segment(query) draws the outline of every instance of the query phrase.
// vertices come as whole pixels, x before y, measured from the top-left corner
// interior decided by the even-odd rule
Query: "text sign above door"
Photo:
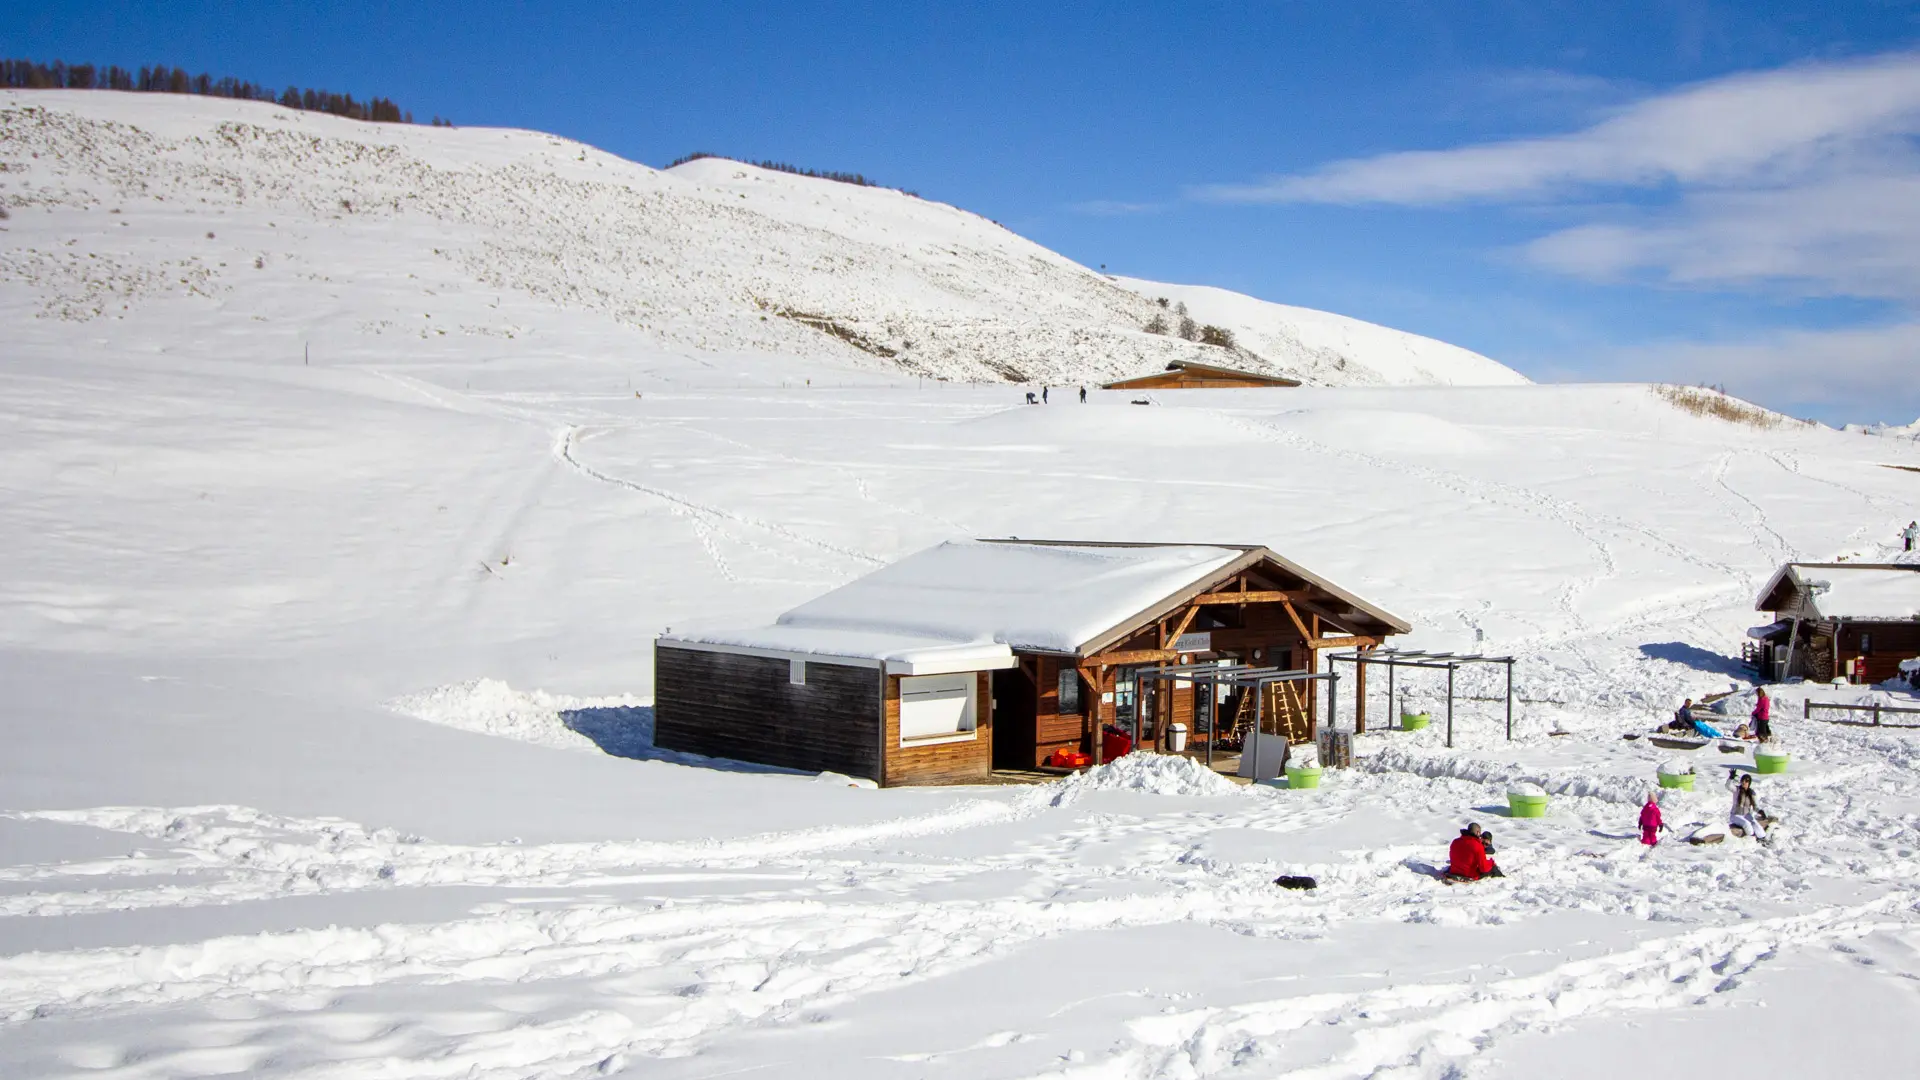
[[[1211,651],[1211,631],[1201,631],[1185,633],[1176,638],[1172,646],[1172,651],[1186,653]]]

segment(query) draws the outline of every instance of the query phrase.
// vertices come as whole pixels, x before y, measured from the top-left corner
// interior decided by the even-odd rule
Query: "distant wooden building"
[[[1290,387],[1297,387],[1302,384],[1297,380],[1187,361],[1176,360],[1169,363],[1163,371],[1104,384],[1106,389],[1131,390],[1161,389]]]
[[[1239,703],[1201,680],[1164,680],[1142,710],[1141,668],[1217,661],[1318,670],[1320,650],[1376,646],[1409,624],[1260,546],[1099,543],[983,540],[946,543],[905,558],[788,612],[767,628],[662,636],[656,643],[656,743],[663,748],[871,778],[885,785],[977,782],[995,767],[1033,769],[1060,748],[1099,755],[1101,725],[1113,723],[1158,739],[1169,722],[1187,722],[1198,738],[1227,723]],[[1296,738],[1312,738],[1316,706],[1293,686],[1268,688],[1264,715],[1291,714]]]
[[[1775,572],[1757,596],[1755,609],[1773,614],[1773,624],[1751,628],[1746,658],[1765,679],[1778,681],[1797,676],[1825,683],[1837,677],[1870,685],[1895,677],[1901,660],[1920,656],[1920,564],[1788,563]]]

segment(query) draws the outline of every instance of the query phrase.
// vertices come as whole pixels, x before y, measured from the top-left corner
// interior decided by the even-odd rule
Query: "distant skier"
[[[1763,742],[1769,741],[1773,738],[1770,726],[1771,700],[1763,687],[1757,690],[1756,701],[1751,714],[1752,724],[1751,732],[1755,740]]]
[[[1447,881],[1472,881],[1487,877],[1500,877],[1504,876],[1487,852],[1487,848],[1481,838],[1482,829],[1477,823],[1472,823],[1451,843],[1449,851],[1449,867],[1444,876]]]
[[[1079,389],[1079,400],[1083,405],[1087,400],[1087,389],[1082,385]],[[1911,547],[1911,540],[1909,543],[1909,550]]]
[[[1752,776],[1740,773],[1736,778],[1730,773],[1729,780],[1729,789],[1734,796],[1729,818],[1730,827],[1763,842],[1768,839],[1763,825],[1765,816],[1758,806],[1752,790]]]
[[[1658,846],[1658,832],[1664,827],[1660,808],[1655,792],[1649,791],[1646,801],[1641,810],[1639,818],[1641,833],[1641,842],[1648,847]]]
[[[1903,550],[1910,553],[1914,550],[1916,539],[1920,539],[1920,522],[1910,521],[1909,525],[1900,533],[1903,540]]]
[[[1048,403],[1048,388],[1043,387],[1041,394],[1041,402],[1044,404]]]

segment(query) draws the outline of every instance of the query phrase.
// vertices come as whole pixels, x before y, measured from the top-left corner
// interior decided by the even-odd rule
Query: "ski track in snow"
[[[413,987],[466,987],[476,1031],[423,1041],[417,1054],[378,1040],[368,1049],[405,1075],[568,1074],[619,1055],[629,1063],[697,1054],[734,1030],[802,1024],[809,1015],[1012,955],[1044,938],[1186,922],[1267,938],[1317,938],[1368,921],[1500,926],[1565,911],[1674,923],[1677,932],[1521,978],[1395,982],[1370,989],[1138,1015],[1110,1054],[1055,1075],[1142,1077],[1227,1075],[1287,1052],[1289,1033],[1332,1028],[1348,1041],[1299,1075],[1364,1078],[1392,1068],[1438,1077],[1508,1033],[1614,1012],[1709,1003],[1779,951],[1920,923],[1920,814],[1875,818],[1854,793],[1920,793],[1920,749],[1887,732],[1816,728],[1795,741],[1802,761],[1858,760],[1863,749],[1897,750],[1887,763],[1811,772],[1767,800],[1793,827],[1773,844],[1659,849],[1657,861],[1593,835],[1628,819],[1645,774],[1591,783],[1592,770],[1525,771],[1479,751],[1378,749],[1304,803],[1294,792],[1235,788],[1196,811],[1077,814],[1083,784],[1020,789],[893,821],[711,841],[455,846],[336,820],[287,818],[239,807],[121,808],[13,813],[10,818],[87,826],[150,840],[166,850],[141,857],[9,868],[0,880],[59,890],[8,894],[0,917],[28,917],[453,885],[547,890],[536,903],[483,905],[470,919],[270,933],[175,944],[0,957],[0,1027],[104,1018],[161,1007],[221,1013],[232,1002],[275,1011],[283,1037],[323,1038],[334,1001],[368,1009]],[[1401,814],[1445,814],[1495,798],[1524,774],[1556,790],[1557,830],[1502,824],[1508,880],[1448,889],[1426,873],[1441,844],[1395,845],[1304,863],[1221,856],[1216,838],[1237,832],[1300,837],[1391,805]],[[907,856],[913,841],[1019,822],[1029,839],[1014,849],[973,856]],[[502,1003],[542,985],[592,984],[599,1009],[529,1022]],[[1796,904],[1809,879],[1826,876],[1880,891],[1872,900],[1753,919],[1755,906]],[[956,883],[1010,876],[1024,883],[1012,893],[975,900],[940,899]],[[1717,814],[1725,797],[1705,783],[1700,794],[1672,794],[1672,820]],[[724,888],[709,898],[650,896],[656,887],[708,881]],[[1278,872],[1317,875],[1319,891],[1289,894],[1268,884]],[[187,1059],[158,1053],[125,1076],[168,1076]],[[129,872],[170,879],[147,887],[115,887]]]

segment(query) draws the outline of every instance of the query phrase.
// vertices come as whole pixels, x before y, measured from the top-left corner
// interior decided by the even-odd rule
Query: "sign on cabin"
[[[1211,631],[1199,631],[1185,633],[1176,638],[1173,647],[1173,651],[1184,653],[1194,653],[1211,651],[1212,645],[1212,636]]]

